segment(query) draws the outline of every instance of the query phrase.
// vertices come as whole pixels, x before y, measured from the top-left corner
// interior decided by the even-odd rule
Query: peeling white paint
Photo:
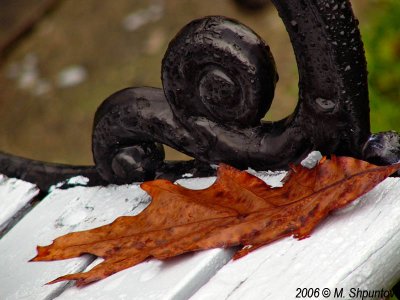
[[[216,249],[183,255],[166,261],[150,260],[83,288],[65,287],[63,283],[45,286],[46,282],[64,274],[91,268],[102,260],[89,256],[63,261],[32,263],[26,262],[35,255],[35,246],[49,244],[56,237],[68,232],[93,228],[109,223],[120,215],[135,215],[144,209],[149,202],[149,196],[136,185],[100,187],[78,187],[66,190],[56,190],[47,197],[25,217],[5,236],[0,241],[0,299],[49,299],[58,295],[57,300],[78,299],[111,299],[238,299],[295,299],[296,288],[343,288],[346,294],[351,286],[366,289],[389,289],[400,276],[400,206],[398,200],[400,179],[389,178],[361,198],[350,207],[335,212],[318,226],[310,238],[299,241],[292,238],[283,239],[261,248],[234,262],[229,262],[234,250]],[[191,189],[205,189],[215,181],[216,177],[183,179],[176,182]],[[248,169],[273,186],[279,185],[286,172],[256,172]],[[1,190],[4,177],[0,177],[0,195],[9,196],[13,190]],[[320,160],[312,154],[311,159],[316,162]]]
[[[58,293],[66,283],[60,283],[52,285],[43,285],[47,282],[63,274],[80,271],[93,261],[93,257],[88,255],[79,258],[53,262],[27,262],[36,255],[36,246],[50,244],[55,238],[68,232],[89,229],[110,223],[119,216],[137,214],[145,208],[150,200],[147,194],[136,185],[124,185],[126,186],[92,187],[78,187],[65,190],[56,190],[44,199],[0,240],[0,299],[44,299]]]
[[[390,289],[400,277],[400,207],[399,202],[400,180],[396,178],[389,178],[362,197],[354,209],[349,210],[330,216],[320,224],[309,238],[299,241],[293,238],[286,238],[263,247],[234,262],[230,262],[218,271],[216,275],[193,296],[191,300],[204,299],[250,299],[296,299],[296,288],[328,288],[331,292],[336,288],[343,288],[345,299],[349,299],[350,288],[360,288],[370,290]],[[333,295],[326,298],[321,295],[311,299],[333,299]]]
[[[0,232],[4,229],[14,216],[22,209],[39,193],[39,189],[33,184],[20,180],[13,178],[10,179],[0,173]]]

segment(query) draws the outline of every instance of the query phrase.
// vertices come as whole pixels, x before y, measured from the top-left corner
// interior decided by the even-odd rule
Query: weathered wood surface
[[[262,248],[235,262],[230,262],[225,266],[204,286],[190,299],[202,299],[295,299],[297,288],[329,288],[332,293],[330,298],[321,296],[315,299],[334,299],[334,288],[343,289],[343,299],[350,299],[350,288],[359,288],[365,290],[390,290],[400,277],[400,179],[388,178],[370,192],[359,199],[357,203],[335,213],[322,223],[309,238],[299,241],[291,238],[284,239]]]
[[[214,249],[209,251],[204,251],[188,254],[165,261],[150,260],[139,265],[123,271],[101,281],[90,285],[84,288],[70,287],[56,299],[81,299],[83,300],[94,299],[188,299],[197,290],[203,285],[223,266],[229,261],[233,254],[233,249]],[[179,183],[187,187],[194,188],[203,188],[210,185],[216,178],[203,178],[201,179],[190,179],[178,181]],[[89,268],[95,266],[95,262]]]
[[[398,197],[400,189],[400,179],[389,178],[359,200],[358,204],[335,213],[320,225],[310,238],[300,241],[287,238],[260,249],[237,261],[228,263],[233,251],[217,249],[184,255],[164,262],[150,260],[86,287],[79,288],[63,283],[43,285],[47,282],[61,275],[90,268],[99,261],[89,256],[64,261],[27,263],[35,254],[36,244],[44,245],[49,243],[55,238],[68,232],[92,228],[111,222],[120,215],[135,215],[146,207],[150,199],[137,185],[86,188],[78,187],[67,190],[56,190],[44,199],[0,240],[0,299],[189,299],[238,299],[295,299],[296,288],[308,287],[331,288],[343,288],[346,294],[349,288],[375,289],[391,288],[400,277],[400,209]],[[193,188],[203,188],[211,184],[215,178],[185,180],[180,183]],[[284,173],[271,176],[267,173],[258,173],[265,180],[276,187]]]
[[[37,244],[45,245],[50,243],[54,238],[67,232],[92,228],[108,223],[121,214],[132,214],[140,212],[147,204],[149,200],[143,191],[136,186],[120,186],[122,187],[99,188],[101,187],[91,188],[78,187],[68,190],[56,190],[44,199],[0,240],[0,252],[2,256],[0,263],[0,299],[44,299],[51,298],[60,293],[65,287],[65,283],[50,285],[43,285],[66,272],[75,272],[83,269],[94,260],[91,256],[51,263],[28,263],[29,259],[35,256]]]
[[[83,270],[94,261],[92,256],[85,256],[80,258],[54,262],[28,262],[36,253],[36,245],[42,245],[49,244],[55,238],[68,232],[88,229],[112,222],[115,218],[121,215],[135,215],[146,207],[150,199],[137,185],[124,186],[96,187],[90,188],[78,187],[67,190],[56,190],[44,199],[0,240],[0,252],[2,256],[0,263],[0,299],[51,299],[61,294],[69,286],[64,283],[49,285],[43,285],[55,278],[64,274]],[[77,291],[73,288],[60,298],[71,299],[69,295],[75,299],[113,299],[125,295],[129,298],[144,299],[152,298],[157,299],[185,299],[191,295],[214,275],[217,269],[223,266],[230,258],[232,254],[231,250],[216,249],[187,255],[166,262],[150,261],[120,273],[107,279],[83,289]],[[201,180],[202,184],[196,179],[196,186],[209,185],[215,178]],[[194,181],[188,180],[189,186]]]
[[[119,296],[122,299],[172,299],[176,300],[181,299],[187,299],[192,295],[211,278],[222,267],[229,261],[233,254],[233,249],[215,249],[196,253],[188,254],[164,262],[153,260],[146,262],[88,286],[83,289],[74,287],[70,287],[56,299],[80,299],[84,300],[91,299],[114,299]],[[214,182],[215,177],[209,178],[198,178],[181,180],[177,182],[186,187],[194,189],[201,189],[209,186]],[[263,173],[258,173],[260,177],[272,186],[279,186],[281,180],[285,174],[284,172],[271,173],[270,171]]]
[[[31,201],[39,192],[38,188],[33,184],[16,179],[10,179],[5,176],[0,174],[0,237],[8,225],[22,216],[23,210],[28,206]]]

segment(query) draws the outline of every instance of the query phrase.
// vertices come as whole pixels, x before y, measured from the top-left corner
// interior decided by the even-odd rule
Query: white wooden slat
[[[324,287],[331,291],[331,297],[320,296],[312,299],[333,299],[335,287],[340,291],[343,287],[343,299],[360,299],[351,296],[351,288],[371,291],[384,289],[389,290],[400,278],[400,179],[389,178],[359,199],[357,203],[334,213],[321,224],[309,238],[299,241],[292,238],[284,239],[259,249],[236,261],[230,262],[218,271],[216,275],[193,296],[191,300],[204,299],[270,299],[279,300],[296,299],[296,288],[320,288],[320,293]]]
[[[20,180],[13,178],[8,178],[0,173],[0,233],[4,230],[9,223],[17,216],[19,212],[24,209],[35,196],[39,193],[39,189],[33,184]]]
[[[65,283],[60,283],[52,285],[43,285],[47,282],[61,275],[82,270],[94,259],[90,255],[79,258],[53,262],[28,262],[36,253],[36,245],[47,245],[55,238],[67,232],[88,229],[109,223],[120,215],[136,214],[146,207],[149,201],[148,196],[137,186],[123,186],[117,187],[113,186],[108,188],[96,187],[92,188],[78,187],[67,190],[56,190],[44,199],[0,240],[0,299],[49,299],[58,294],[64,289]]]
[[[103,300],[126,299],[133,300],[166,299],[187,299],[213,276],[216,272],[220,268],[229,261],[233,253],[232,249],[223,250],[221,249],[214,249],[212,250],[186,254],[166,261],[150,260],[128,269],[122,271],[112,276],[83,288],[79,288],[72,286],[55,299],[60,300],[79,299],[90,300]],[[88,268],[95,266],[95,263]]]
[[[83,288],[78,288],[74,286],[70,287],[57,298],[58,300],[79,299],[85,300],[94,299],[110,300],[119,299],[187,299],[214,275],[216,271],[229,261],[233,254],[232,250],[215,249],[208,251],[204,251],[184,255],[165,261],[151,260],[120,272],[112,276]],[[210,185],[215,181],[215,177],[208,178],[198,178],[194,179],[180,180],[179,183],[189,188],[197,189],[204,188]],[[87,268],[90,269],[100,261],[100,258]]]
[[[57,190],[44,199],[31,213],[0,241],[0,252],[2,256],[0,263],[0,299],[50,299],[62,293],[67,286],[63,283],[47,286],[43,284],[63,274],[80,271],[89,265],[92,259],[88,257],[55,262],[27,263],[35,254],[35,246],[48,244],[55,238],[68,232],[96,227],[110,222],[119,215],[132,215],[141,211],[146,205],[149,199],[137,186],[126,187],[94,188],[79,187],[63,191]],[[157,267],[161,262],[152,261],[130,269],[92,285],[96,287],[91,293],[103,299],[109,297],[114,298],[118,290],[125,290],[127,285],[131,286],[132,278],[138,278],[142,285],[146,280],[149,288],[159,299],[167,299],[163,296],[173,299],[183,299],[192,294],[205,282],[231,257],[233,251],[217,249],[203,252],[176,259],[183,261],[168,271],[171,261],[161,263],[163,267]],[[182,180],[180,184],[190,188],[205,188],[213,182],[216,178],[194,179]],[[264,176],[270,184],[277,185],[284,174],[273,174],[266,172]],[[140,295],[146,297],[150,294],[138,294],[137,290],[133,289],[129,291],[129,298],[133,297],[139,299]],[[125,273],[129,273],[127,282],[120,279]],[[156,275],[151,271],[158,268],[163,270]],[[73,294],[77,292],[72,288],[67,292]],[[85,293],[78,293],[78,297]],[[145,278],[155,277],[149,280]]]
[[[54,238],[67,232],[95,227],[108,223],[121,214],[128,215],[138,213],[147,205],[148,197],[136,186],[106,188],[77,188],[64,191],[57,191],[48,197],[0,241],[0,253],[4,254],[0,263],[0,299],[51,299],[59,295],[58,299],[187,299],[222,267],[231,256],[232,250],[217,249],[186,255],[163,262],[151,260],[81,289],[60,284],[45,286],[41,284],[63,274],[82,270],[93,260],[89,257],[58,262],[26,263],[35,253],[35,244],[48,244]],[[399,219],[400,209],[395,206],[395,199],[400,190],[400,182],[396,179],[389,179],[362,199],[354,208],[340,211],[324,222],[309,239],[301,241],[286,239],[263,248],[234,263],[229,263],[196,294],[192,299],[293,299],[295,294],[289,293],[292,287],[308,287],[343,287],[346,293],[350,287],[369,288],[389,288],[400,275],[400,238],[396,234],[400,228]],[[193,188],[201,188],[210,185],[214,178],[186,180],[180,183]],[[271,177],[269,173],[257,173],[275,187],[284,173]],[[28,243],[20,242],[21,236],[39,227],[43,227],[33,239],[27,237]],[[51,215],[49,223],[37,219],[46,213]],[[30,251],[21,251],[30,243]],[[369,239],[360,239],[364,233]],[[130,203],[126,208],[121,202]],[[32,265],[41,265],[36,270]]]
[[[0,299],[52,299],[63,292],[68,286],[64,283],[43,286],[45,283],[61,275],[84,270],[94,259],[90,256],[54,262],[28,262],[36,253],[36,245],[47,245],[55,238],[68,232],[88,229],[109,223],[121,215],[133,215],[138,213],[148,205],[149,197],[136,185],[128,186],[101,188],[92,188],[78,187],[67,190],[57,190],[44,199],[0,241],[0,252],[2,256],[0,263]],[[231,250],[216,249],[187,255],[165,262],[153,260],[124,271],[76,292],[73,287],[70,291],[75,299],[87,299],[87,295],[92,295],[92,299],[115,299],[123,291],[122,296],[127,295],[128,299],[148,299],[149,295],[155,299],[166,299],[165,296],[176,299],[185,299],[191,295],[231,258],[232,254]],[[189,187],[202,188],[210,185],[216,178],[184,180],[180,183]],[[135,281],[140,282],[138,287],[131,284]],[[63,295],[64,299],[70,299],[68,294]],[[148,289],[141,289],[146,285]]]
[[[123,271],[103,280],[83,288],[70,287],[56,299],[58,300],[79,299],[85,300],[94,299],[108,300],[119,299],[136,299],[134,300],[161,299],[165,300],[172,299],[187,299],[192,295],[216,273],[232,257],[233,249],[215,249],[207,251],[203,251],[196,253],[188,254],[162,262],[154,259]],[[215,178],[196,178],[184,180],[180,180],[179,184],[192,189],[200,189],[211,185]],[[280,180],[284,177],[285,172],[276,173],[266,172],[264,173],[257,173],[260,177],[273,186],[281,185]],[[89,269],[94,266],[89,266]]]

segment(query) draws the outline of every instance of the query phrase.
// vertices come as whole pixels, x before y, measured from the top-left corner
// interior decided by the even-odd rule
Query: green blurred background
[[[231,0],[119,0],[109,1],[87,0],[0,0],[0,149],[16,154],[42,160],[78,164],[92,164],[90,147],[92,120],[97,106],[112,93],[127,86],[152,86],[161,87],[160,72],[161,60],[169,42],[181,27],[193,19],[207,15],[220,14],[235,18],[252,28],[268,42],[274,55],[280,77],[273,106],[265,118],[272,120],[277,120],[291,113],[296,105],[298,76],[291,46],[286,32],[273,6],[269,5],[263,10],[252,12],[241,9]],[[366,51],[369,72],[372,127],[373,131],[394,130],[400,131],[400,0],[352,0],[353,8],[359,20]],[[168,150],[166,156],[172,160],[185,157]]]

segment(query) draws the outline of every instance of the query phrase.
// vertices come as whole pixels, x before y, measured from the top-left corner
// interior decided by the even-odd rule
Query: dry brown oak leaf
[[[233,258],[239,258],[259,247],[281,238],[292,235],[299,239],[306,238],[320,221],[324,219],[332,210],[342,207],[370,190],[380,182],[400,168],[400,164],[383,167],[376,166],[363,161],[345,157],[332,157],[331,160],[323,159],[314,169],[308,169],[301,166],[291,166],[282,188],[271,188],[260,179],[248,173],[223,164],[219,166],[216,182],[208,188],[201,190],[191,190],[164,180],[156,180],[142,183],[141,188],[151,195],[153,201],[143,212],[136,216],[125,216],[117,218],[113,223],[95,229],[67,234],[56,239],[51,245],[37,248],[38,255],[31,261],[41,261],[67,259],[88,253],[104,258],[104,261],[87,272],[62,276],[49,283],[75,279],[77,285],[84,285],[107,277],[117,272],[135,265],[151,257],[162,260],[187,252],[219,247],[244,246]]]

